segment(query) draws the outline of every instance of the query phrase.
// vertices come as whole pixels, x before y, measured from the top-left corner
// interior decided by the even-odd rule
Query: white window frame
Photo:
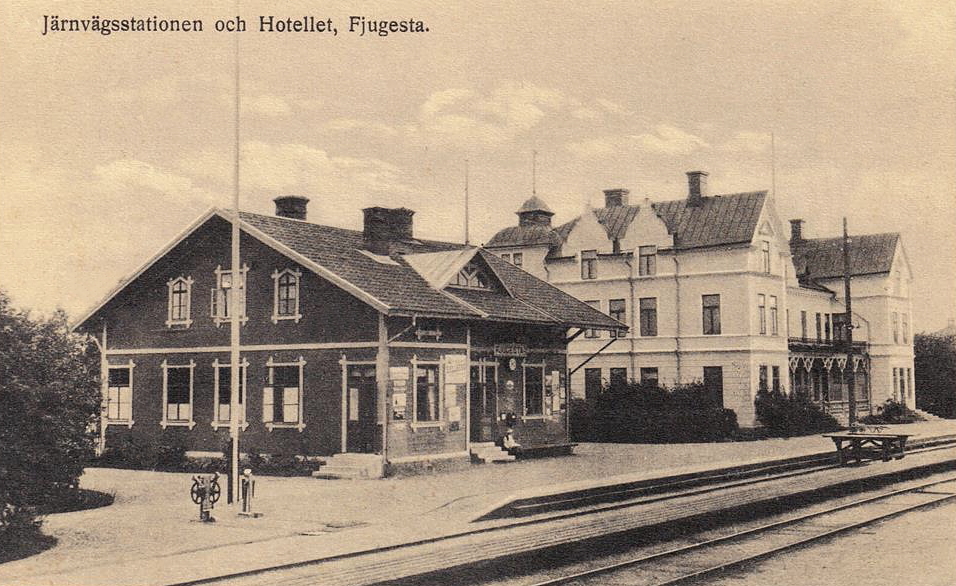
[[[223,420],[219,418],[220,373],[220,369],[227,368],[231,368],[231,362],[220,362],[217,357],[212,363],[214,375],[213,398],[213,414],[211,422],[211,426],[217,430],[221,427],[228,427],[232,424],[230,420]],[[242,375],[240,391],[240,422],[241,428],[244,432],[249,424],[246,414],[248,394],[247,389],[248,371],[249,363],[247,359],[242,358],[240,363]]]
[[[593,249],[589,250],[582,250],[579,255],[580,261],[581,280],[595,280],[598,278],[597,255],[597,251]],[[588,270],[584,270],[586,266]]]
[[[274,302],[272,318],[272,322],[275,324],[282,320],[292,320],[298,324],[302,317],[300,310],[302,273],[299,269],[286,269],[282,271],[274,270],[272,276],[274,283]],[[279,280],[286,275],[293,275],[295,278],[295,302],[292,314],[279,314]]]
[[[512,257],[511,253],[502,253],[501,256],[502,259],[510,263],[512,262]]]
[[[131,358],[126,364],[113,364],[107,363],[107,374],[106,381],[104,381],[105,393],[104,397],[105,401],[105,409],[103,419],[107,425],[124,425],[131,428],[134,423],[133,414],[133,394],[134,390],[133,379],[133,369],[136,365]],[[109,406],[110,400],[109,393],[110,389],[109,380],[109,369],[128,369],[129,373],[129,385],[128,390],[129,394],[130,416],[126,419],[109,417]]]
[[[163,372],[162,418],[160,424],[163,429],[170,427],[187,427],[191,430],[195,427],[194,390],[194,371],[196,364],[194,360],[190,360],[188,364],[170,364],[164,359],[161,364]],[[189,388],[189,420],[172,420],[168,419],[168,370],[175,368],[188,368],[190,373]]]
[[[304,420],[304,367],[307,363],[304,358],[300,355],[297,360],[286,362],[276,362],[271,355],[266,364],[268,368],[268,385],[263,387],[262,420],[268,432],[278,428],[296,429],[301,433],[306,426]],[[299,366],[298,409],[298,422],[277,422],[270,419],[274,414],[270,414],[268,421],[266,415],[266,405],[272,407],[275,403],[274,367]],[[271,397],[271,401],[265,401]]]
[[[523,267],[523,252],[514,252],[512,255],[512,265],[520,268]]]
[[[761,272],[765,274],[771,274],[772,270],[771,251],[770,242],[767,240],[761,240]]]
[[[770,295],[768,299],[769,314],[770,332],[771,335],[776,336],[779,334],[778,319],[779,319],[778,312],[778,299],[776,295]]]
[[[656,263],[658,251],[656,245],[645,245],[638,247],[638,255],[639,259],[638,272],[639,276],[656,276]]]
[[[210,309],[210,313],[213,320],[217,327],[230,321],[230,317],[221,314],[220,310],[224,305],[220,299],[220,293],[228,290],[222,288],[222,280],[224,275],[231,275],[232,270],[223,268],[218,264],[214,272],[216,276],[216,287],[211,290]],[[248,321],[248,317],[246,309],[246,299],[248,280],[248,275],[249,267],[244,262],[240,270],[241,276],[239,281],[241,294],[237,304],[241,311],[239,317],[240,323],[244,325]]]
[[[759,329],[758,330],[760,335],[767,335],[767,328],[766,295],[761,293],[757,295],[758,325]]]
[[[194,281],[191,277],[185,277],[181,276],[167,281],[167,319],[165,323],[167,327],[180,326],[184,326],[188,328],[192,323],[191,314],[191,287]],[[186,300],[185,305],[185,317],[178,318],[174,318],[173,313],[174,306],[173,301],[174,298],[173,291],[178,283],[184,283],[186,287],[185,296]]]
[[[522,367],[522,420],[544,419],[548,417],[547,413],[546,404],[545,365],[543,362],[539,363],[533,363],[525,362]],[[531,414],[527,413],[527,397],[528,393],[527,376],[527,369],[534,368],[540,369],[541,375],[541,413],[537,413]]]
[[[445,377],[443,365],[441,360],[420,360],[414,354],[411,360],[412,370],[412,413],[411,424],[412,428],[437,427],[444,427],[444,394],[443,390]],[[420,421],[418,419],[418,412],[417,408],[418,400],[418,395],[417,372],[419,365],[428,366],[437,366],[438,378],[436,390],[438,401],[437,419]]]

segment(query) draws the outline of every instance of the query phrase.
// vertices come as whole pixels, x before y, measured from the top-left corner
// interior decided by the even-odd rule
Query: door
[[[705,366],[703,369],[703,383],[707,398],[710,404],[715,407],[723,407],[723,378],[722,367],[718,366]]]
[[[497,421],[497,373],[495,364],[481,363],[473,363],[471,367],[470,436],[471,441],[478,442],[485,442],[494,441]]]
[[[347,373],[346,395],[347,423],[346,447],[348,452],[355,453],[375,453],[380,443],[377,421],[377,391],[376,370],[374,365],[349,365]]]

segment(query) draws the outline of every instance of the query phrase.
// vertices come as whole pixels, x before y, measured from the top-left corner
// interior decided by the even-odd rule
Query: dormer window
[[[597,250],[586,250],[580,252],[581,264],[581,276],[582,280],[591,280],[597,278]]]
[[[168,292],[168,310],[166,323],[167,327],[179,326],[188,327],[191,325],[192,321],[190,317],[191,291],[192,278],[182,276],[167,282]]]
[[[210,312],[217,326],[228,320],[237,312],[241,322],[245,323],[248,319],[245,309],[246,301],[246,280],[249,266],[243,265],[238,279],[234,279],[231,270],[223,270],[220,265],[215,269],[217,287],[211,290],[211,305]],[[236,292],[238,312],[234,311],[232,307],[231,291],[234,286],[238,288]]]
[[[657,246],[639,246],[639,276],[651,276],[656,274],[656,268]]]
[[[769,274],[771,271],[771,266],[770,241],[761,241],[761,268],[762,272]]]
[[[517,267],[521,267],[523,264],[523,253],[517,252],[516,251],[513,255],[513,259],[512,264]]]
[[[280,271],[274,271],[272,275],[274,282],[274,308],[272,318],[274,324],[281,320],[294,320],[297,324],[302,316],[299,310],[301,271],[288,269]]]
[[[469,263],[456,274],[455,278],[448,284],[451,286],[475,289],[490,289],[489,280],[480,269],[473,264]]]

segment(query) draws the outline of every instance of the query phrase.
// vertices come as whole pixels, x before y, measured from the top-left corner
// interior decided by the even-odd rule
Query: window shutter
[[[210,291],[211,294],[210,299],[210,315],[213,317],[218,317],[217,296],[217,289],[213,287]]]
[[[274,391],[273,387],[264,387],[263,392],[263,414],[262,419],[263,423],[268,423],[273,422],[274,410]]]

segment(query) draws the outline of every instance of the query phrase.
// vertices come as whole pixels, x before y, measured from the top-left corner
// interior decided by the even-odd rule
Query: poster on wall
[[[467,356],[463,354],[458,355],[446,355],[444,359],[445,361],[445,382],[449,384],[466,384],[468,371],[467,364]]]
[[[405,420],[407,401],[407,396],[405,392],[394,392],[392,396],[392,418],[395,420]]]
[[[450,408],[455,407],[457,403],[458,385],[452,384],[446,384],[444,388],[445,398],[445,405]]]
[[[408,380],[409,376],[409,369],[406,367],[389,367],[389,379],[393,381],[403,381]]]

